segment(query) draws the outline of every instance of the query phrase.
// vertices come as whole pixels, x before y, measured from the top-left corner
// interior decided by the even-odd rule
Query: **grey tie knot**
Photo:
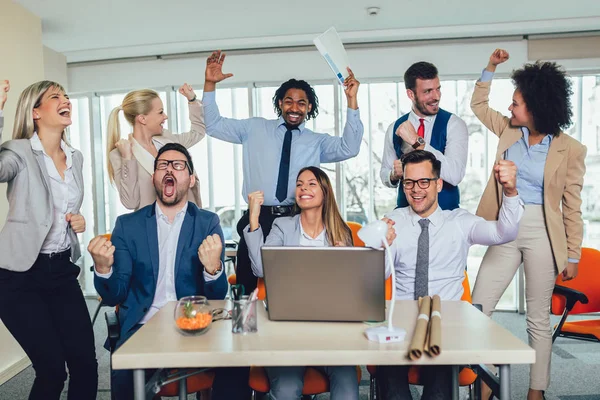
[[[430,220],[428,219],[420,219],[418,222],[421,227],[422,231],[428,229],[428,225],[430,224]]]

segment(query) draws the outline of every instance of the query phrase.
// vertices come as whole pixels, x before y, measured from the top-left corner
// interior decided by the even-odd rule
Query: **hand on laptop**
[[[264,191],[256,191],[248,194],[248,199],[249,207],[248,205],[249,213],[250,231],[253,231],[259,228],[259,218],[261,207],[264,203]]]
[[[395,221],[385,217],[381,220],[383,221],[388,225],[388,229],[386,235],[386,239],[387,241],[389,246],[391,246],[393,242],[396,238],[396,234],[394,226],[395,225]]]

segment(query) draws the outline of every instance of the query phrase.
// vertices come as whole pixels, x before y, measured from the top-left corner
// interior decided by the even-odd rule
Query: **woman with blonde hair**
[[[253,272],[258,278],[263,276],[261,246],[303,246],[314,247],[337,246],[353,246],[351,231],[340,215],[330,180],[324,171],[311,165],[300,170],[297,177],[295,198],[297,215],[277,218],[274,222],[271,230],[265,241],[259,221],[259,217],[265,196],[261,190],[249,194],[249,224],[243,231],[247,244]],[[297,399],[301,397],[305,367],[266,367],[270,383],[270,397],[276,399]],[[358,400],[358,384],[355,366],[335,366],[331,367],[316,367],[330,378],[331,399]]]
[[[25,88],[18,100],[12,140],[3,143],[0,147],[0,182],[7,182],[8,216],[0,235],[0,253],[4,255],[0,261],[0,318],[31,360],[36,376],[28,399],[59,399],[67,377],[65,363],[69,372],[68,400],[96,399],[98,379],[93,329],[81,288],[77,279],[81,269],[73,263],[80,258],[80,248],[77,235],[85,231],[85,220],[79,213],[83,198],[82,154],[66,143],[65,130],[71,123],[72,105],[62,86],[56,82],[42,81]],[[0,134],[4,123],[2,112],[10,86],[8,81],[0,81]]]
[[[163,104],[157,92],[149,89],[136,90],[128,93],[120,106],[114,108],[110,114],[107,129],[108,133],[107,148],[108,174],[110,181],[114,183],[119,193],[122,204],[128,209],[137,210],[155,202],[156,194],[151,178],[154,171],[154,160],[159,149],[167,143],[179,143],[188,149],[204,138],[206,133],[204,118],[203,106],[196,96],[191,86],[186,83],[179,88],[179,92],[188,99],[189,113],[191,124],[190,132],[179,134],[173,134],[163,129],[163,125],[168,117],[164,110]],[[119,120],[120,111],[133,129],[127,140],[122,138]],[[196,177],[196,183],[190,190],[189,199],[199,207],[202,207],[198,179]]]

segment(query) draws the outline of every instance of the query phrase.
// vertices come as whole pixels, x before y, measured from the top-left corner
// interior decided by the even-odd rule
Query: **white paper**
[[[318,50],[332,70],[334,74],[342,85],[344,81],[349,75],[346,68],[349,67],[348,57],[345,49],[334,27],[331,27],[325,32],[317,37],[313,41]]]

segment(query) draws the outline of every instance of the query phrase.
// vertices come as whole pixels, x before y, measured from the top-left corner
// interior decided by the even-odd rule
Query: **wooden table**
[[[455,377],[453,398],[458,398],[458,366],[473,364],[499,364],[501,399],[510,399],[510,364],[531,364],[535,362],[535,351],[499,325],[466,302],[442,302],[442,353],[434,359],[425,356],[416,362],[410,361],[405,357],[418,312],[416,301],[397,301],[394,314],[394,325],[406,329],[407,337],[404,342],[384,344],[368,341],[363,332],[368,327],[365,323],[283,322],[270,321],[264,307],[259,302],[258,313],[258,333],[237,336],[231,333],[231,321],[215,321],[209,331],[203,335],[191,337],[181,335],[174,326],[173,313],[176,302],[169,303],[161,310],[112,355],[112,369],[134,369],[135,400],[145,400],[144,385],[144,369],[243,366],[259,365],[280,366],[305,365],[317,366],[322,365],[455,365],[454,372]],[[210,301],[213,308],[223,307],[230,308],[230,302],[224,301]]]

